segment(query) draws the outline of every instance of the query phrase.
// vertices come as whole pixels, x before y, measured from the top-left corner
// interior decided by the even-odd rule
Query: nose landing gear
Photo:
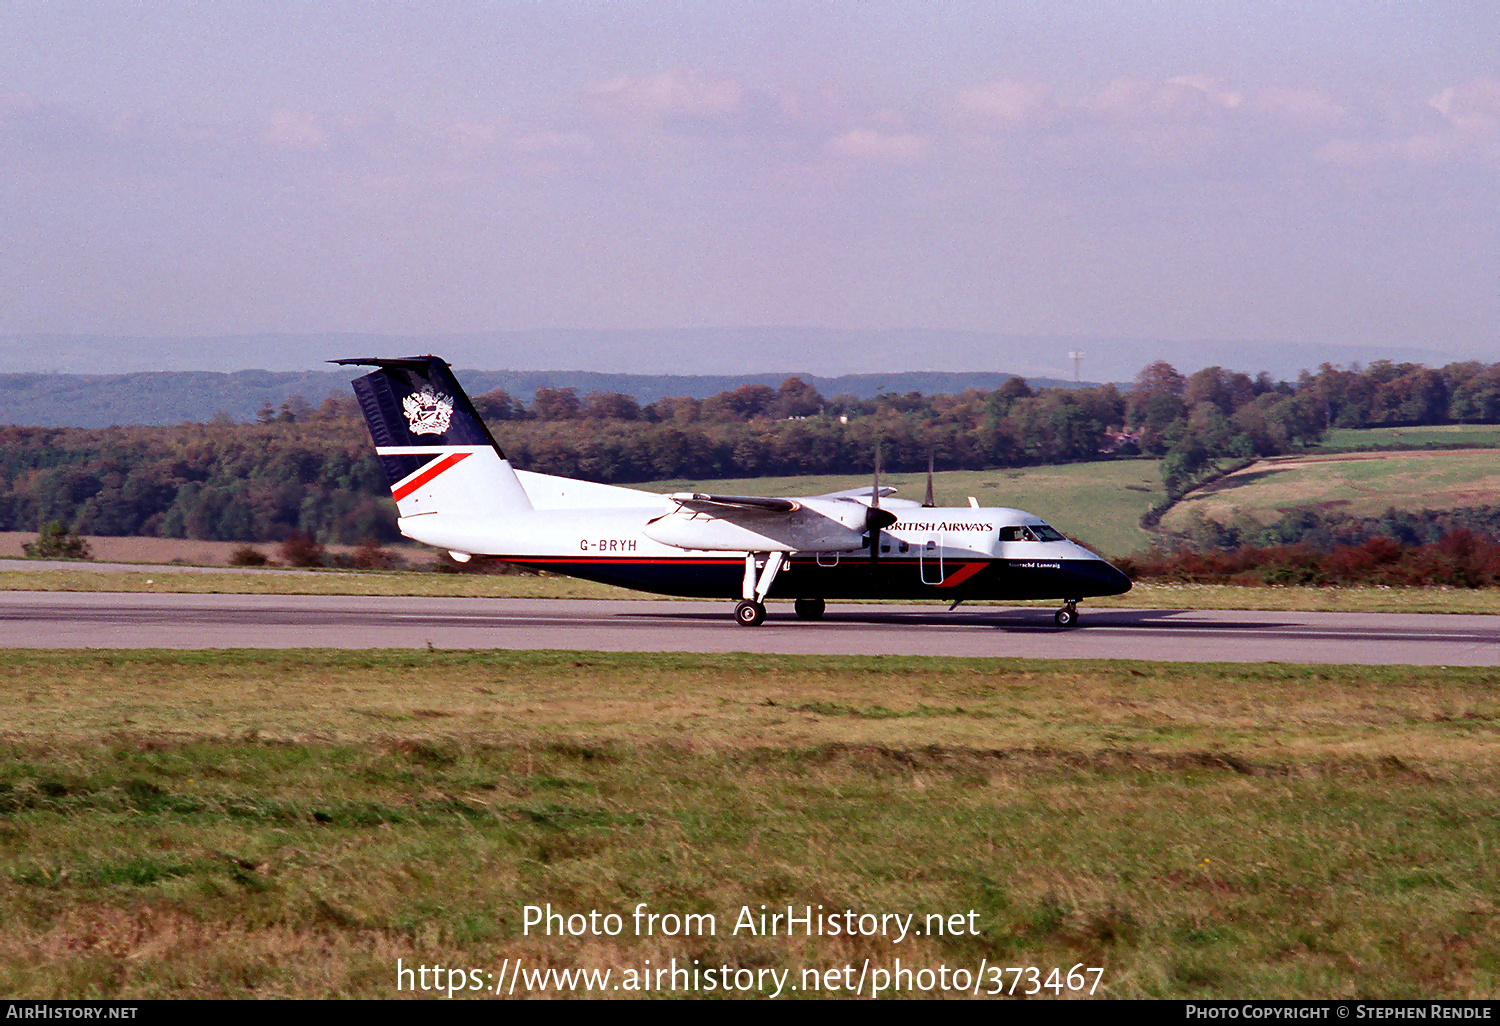
[[[1071,628],[1077,626],[1078,620],[1077,599],[1065,600],[1065,605],[1054,614],[1055,623],[1061,628]]]
[[[765,607],[762,603],[748,599],[738,603],[735,610],[735,618],[737,623],[742,626],[758,626],[765,621],[766,613]]]

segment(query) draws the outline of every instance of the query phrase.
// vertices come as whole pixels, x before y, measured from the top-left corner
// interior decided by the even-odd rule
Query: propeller
[[[929,464],[927,473],[925,497],[923,504],[923,508],[935,508],[933,485],[934,467],[934,451],[929,448]]]
[[[865,525],[870,537],[870,571],[873,579],[878,568],[881,538],[881,530],[895,523],[899,518],[894,514],[880,508],[880,485],[879,481],[881,454],[881,448],[877,440],[875,451],[874,474],[870,503],[865,516]]]

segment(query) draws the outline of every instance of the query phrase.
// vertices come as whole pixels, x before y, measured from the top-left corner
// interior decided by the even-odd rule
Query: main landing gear
[[[777,574],[785,564],[787,556],[785,552],[772,552],[764,555],[763,562],[752,551],[745,556],[745,571],[742,588],[742,599],[735,608],[735,621],[741,626],[752,627],[761,625],[766,617],[764,601]]]
[[[759,555],[753,552],[746,554],[741,600],[735,607],[735,620],[738,625],[748,627],[760,626],[766,619],[765,599],[777,574],[787,565],[787,553],[773,552]],[[796,600],[794,609],[799,620],[819,620],[825,612],[825,600],[821,598],[804,598]]]
[[[1077,626],[1078,620],[1077,599],[1065,600],[1065,605],[1054,614],[1055,623],[1061,628],[1069,628]]]
[[[825,600],[821,598],[813,598],[811,599],[799,599],[794,602],[794,610],[799,619],[812,621],[820,619],[825,611]]]

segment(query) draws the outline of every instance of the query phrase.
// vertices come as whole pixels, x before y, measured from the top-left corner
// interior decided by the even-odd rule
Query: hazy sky
[[[890,2],[583,3],[87,2],[19,0],[0,6],[0,333],[178,336],[290,332],[452,333],[544,328],[663,328],[751,325],[955,329],[989,332],[1412,347],[1500,361],[1500,8],[1474,2]],[[538,366],[602,366],[603,354],[538,354]],[[0,353],[0,371],[47,364],[32,353]],[[202,367],[238,367],[233,352],[205,346]]]

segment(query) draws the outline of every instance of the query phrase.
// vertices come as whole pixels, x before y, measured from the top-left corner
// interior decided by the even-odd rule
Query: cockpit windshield
[[[1001,528],[999,532],[999,540],[1007,541],[1053,542],[1065,540],[1064,536],[1049,525],[1042,523],[1034,523],[1026,525],[1009,526]]]

